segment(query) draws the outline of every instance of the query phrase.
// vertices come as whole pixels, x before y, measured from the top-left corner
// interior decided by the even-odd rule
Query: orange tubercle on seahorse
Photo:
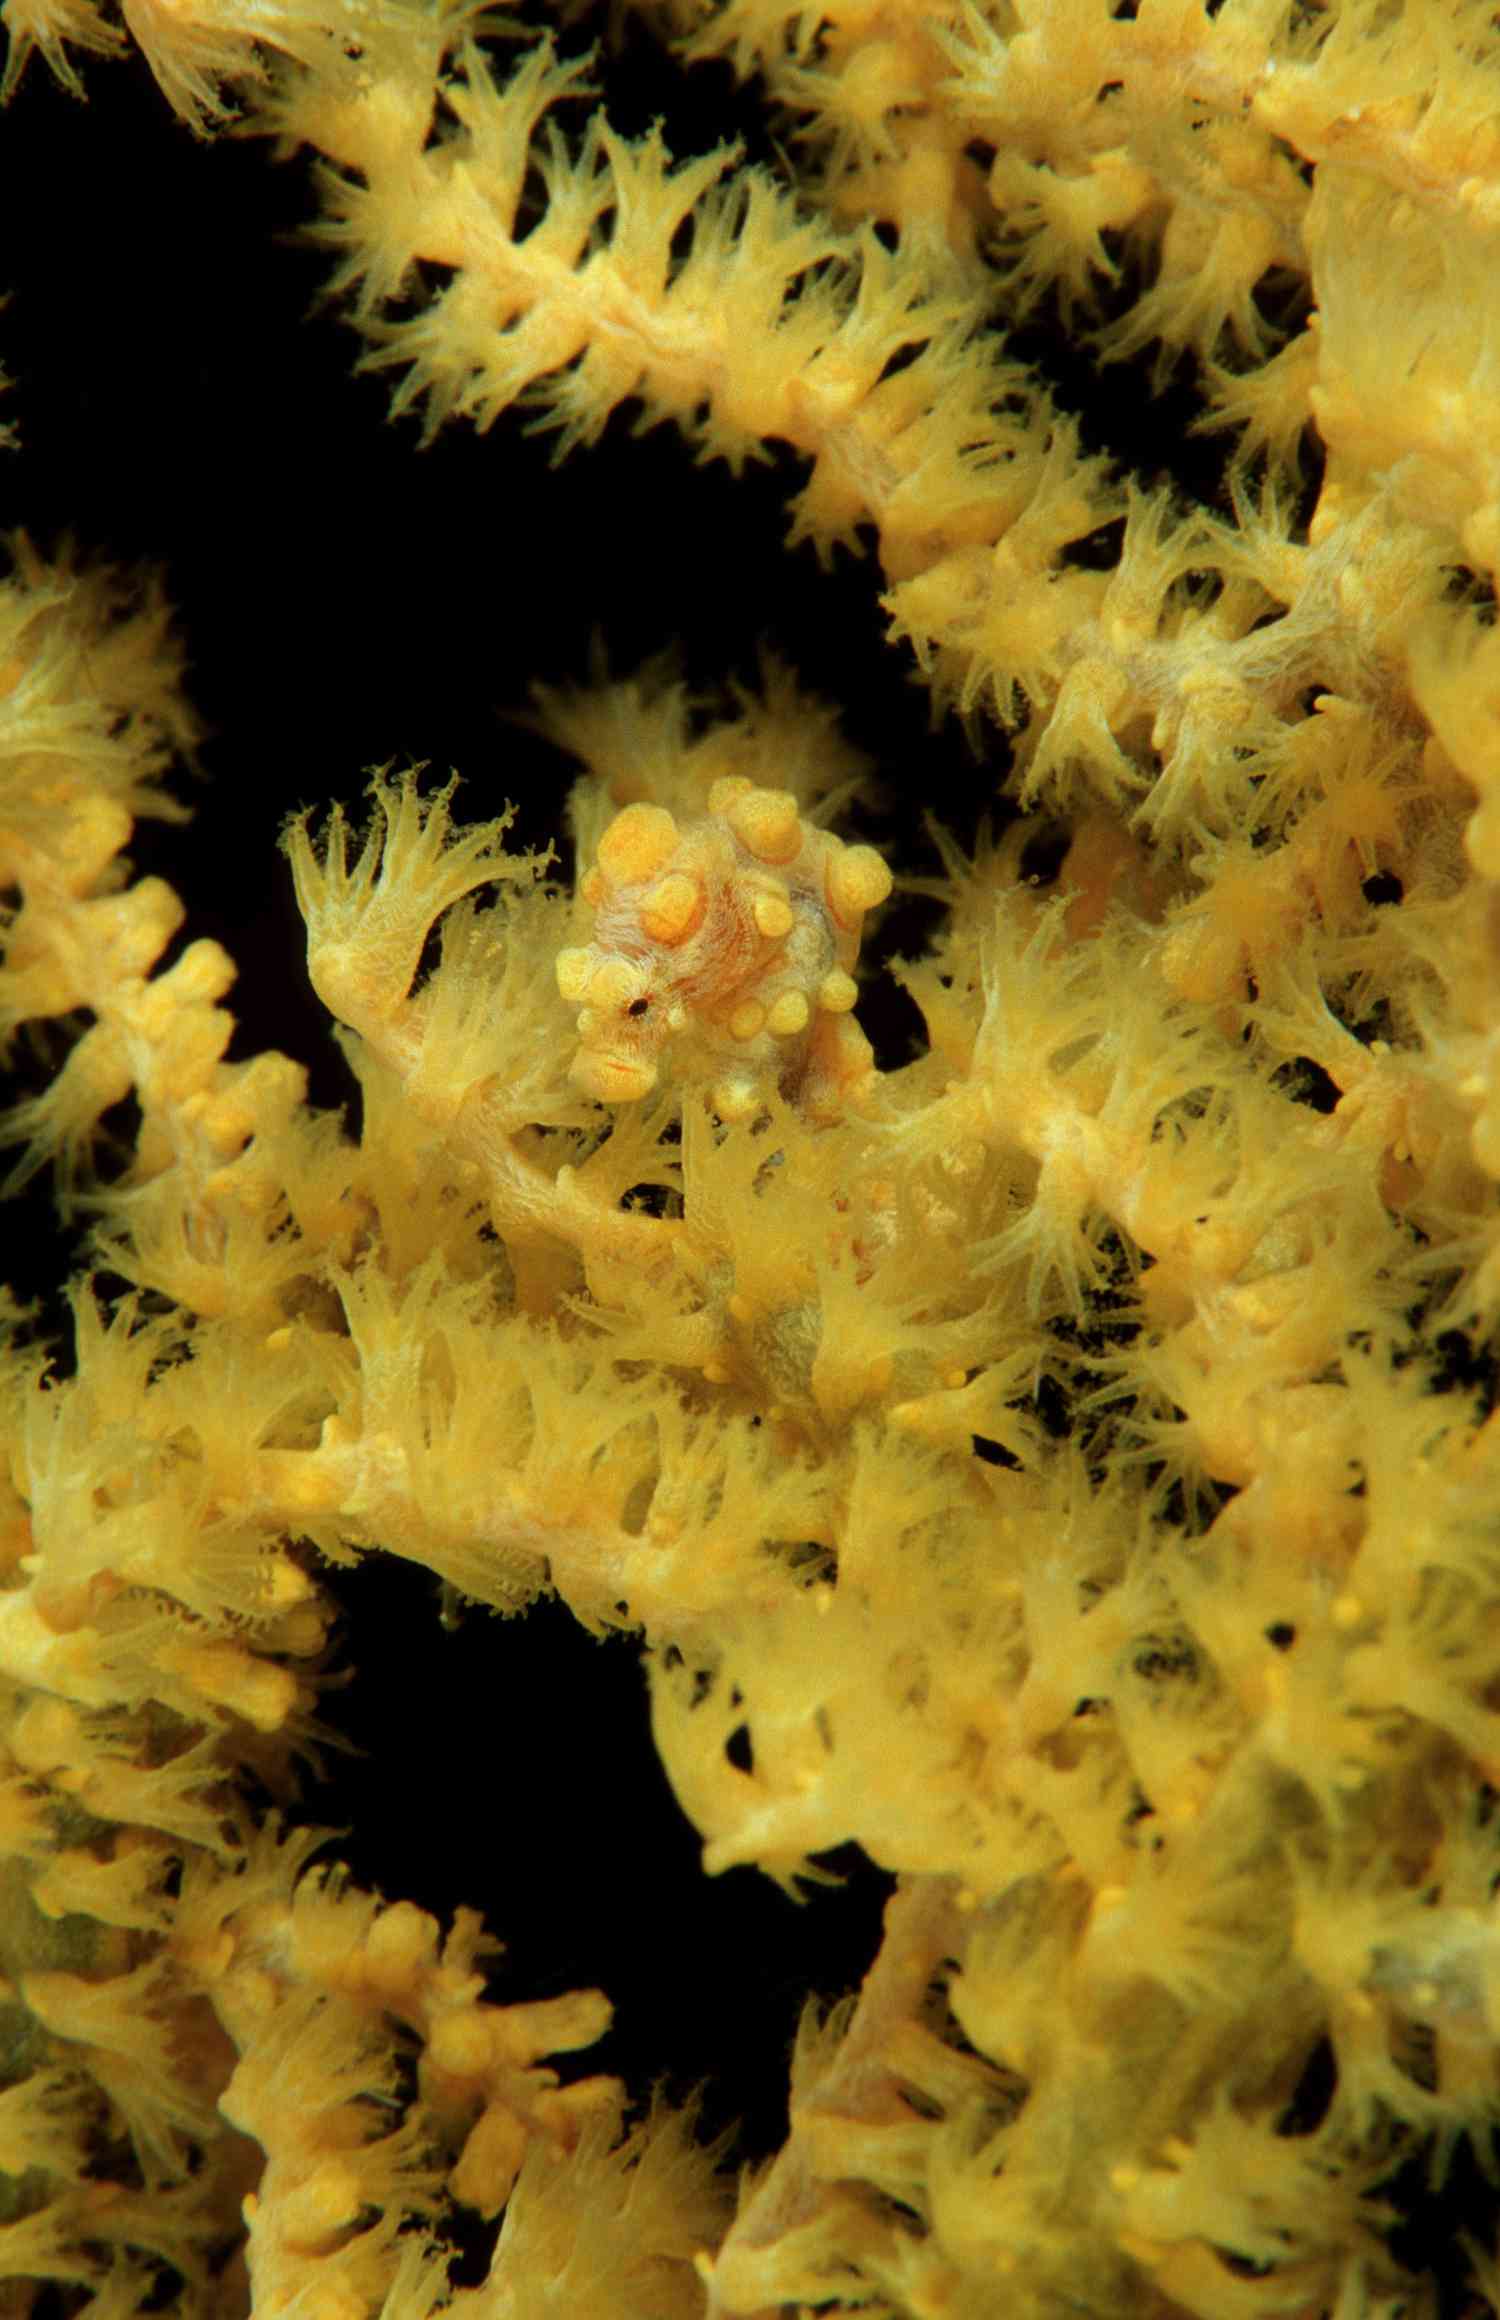
[[[602,1102],[638,1101],[665,1080],[703,1088],[722,1118],[746,1118],[773,1086],[816,1121],[834,1119],[861,1093],[875,1071],[869,1044],[850,1014],[857,993],[853,977],[865,916],[889,896],[892,875],[874,847],[846,842],[802,818],[794,793],[730,775],[713,783],[703,817],[680,821],[662,806],[633,802],[608,824],[579,892],[595,914],[592,942],[561,951],[555,964],[559,990],[578,1011],[574,1083]]]

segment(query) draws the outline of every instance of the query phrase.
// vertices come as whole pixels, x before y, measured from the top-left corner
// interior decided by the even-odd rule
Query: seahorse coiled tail
[[[722,1118],[750,1116],[773,1086],[814,1120],[832,1120],[860,1098],[875,1074],[872,1048],[851,1013],[856,995],[854,974],[865,918],[892,890],[891,872],[874,847],[846,842],[802,818],[794,793],[730,775],[713,783],[703,817],[682,821],[662,805],[630,803],[608,825],[578,890],[595,915],[592,941],[560,951],[555,967],[561,995],[578,1010],[573,1082],[598,1101],[639,1101],[664,1082],[703,1089]]]

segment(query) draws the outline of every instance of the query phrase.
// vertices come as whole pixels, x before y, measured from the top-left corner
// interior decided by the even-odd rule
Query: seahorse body
[[[593,941],[558,954],[558,989],[579,1011],[574,1083],[600,1101],[638,1101],[668,1076],[677,1084],[704,1086],[721,1118],[742,1118],[755,1111],[772,1084],[815,1120],[832,1119],[857,1097],[873,1075],[872,1049],[850,1013],[857,993],[853,975],[865,914],[888,897],[892,876],[875,848],[846,842],[802,819],[794,794],[731,775],[714,782],[703,818],[681,822],[661,805],[627,805],[606,828],[579,891],[594,913]]]

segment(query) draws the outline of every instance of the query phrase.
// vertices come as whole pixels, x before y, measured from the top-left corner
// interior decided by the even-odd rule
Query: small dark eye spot
[[[638,1018],[644,1015],[648,1010],[649,1000],[643,996],[629,1003],[625,1011],[628,1016]]]

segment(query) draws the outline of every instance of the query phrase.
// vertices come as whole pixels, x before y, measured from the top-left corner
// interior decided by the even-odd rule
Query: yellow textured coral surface
[[[853,2312],[901,2320],[1420,2320],[1496,2308],[1497,2260],[1451,2186],[1483,2176],[1500,2107],[1500,676],[1493,603],[1500,544],[1500,32],[1472,0],[992,0],[951,8],[662,0],[629,29],[708,69],[760,75],[781,129],[765,165],[616,129],[570,18],[532,40],[470,8],[394,0],[4,3],[15,119],[50,71],[77,88],[133,44],[181,124],[311,156],[336,293],[422,429],[540,422],[580,450],[628,409],[736,473],[770,448],[793,478],[791,541],[867,559],[891,641],[974,740],[986,816],[961,838],[917,771],[867,762],[780,662],[710,703],[667,666],[535,692],[531,722],[573,766],[555,845],[522,843],[515,809],[468,819],[454,783],[386,768],[362,812],[306,810],[281,829],[316,994],[359,1086],[359,1128],[309,1104],[305,1069],[274,1050],[231,1055],[230,954],[126,847],[180,805],[198,730],[160,585],[15,534],[0,595],[0,1033],[23,1081],[2,1125],[16,1191],[44,1175],[88,1234],[60,1360],[7,1299],[0,1474],[0,2313],[315,2320],[656,2320]],[[687,2106],[583,2062],[612,2022],[601,1990],[497,2000],[482,1921],[364,1892],[297,1817],[301,1761],[338,1723],[332,1570],[384,1554],[503,1614],[553,1596],[591,1633],[639,1640],[656,1751],[711,1876],[740,1867],[802,1897],[852,1847],[891,1880],[878,1954],[859,1988],[797,2036],[780,2148],[734,2182]],[[1106,454],[1044,372],[1067,361],[1181,397],[1219,468],[1202,493]],[[874,1037],[874,982],[901,992],[910,1036]],[[889,908],[915,908],[910,956],[879,940]],[[478,1801],[496,1767],[453,1767]]]

